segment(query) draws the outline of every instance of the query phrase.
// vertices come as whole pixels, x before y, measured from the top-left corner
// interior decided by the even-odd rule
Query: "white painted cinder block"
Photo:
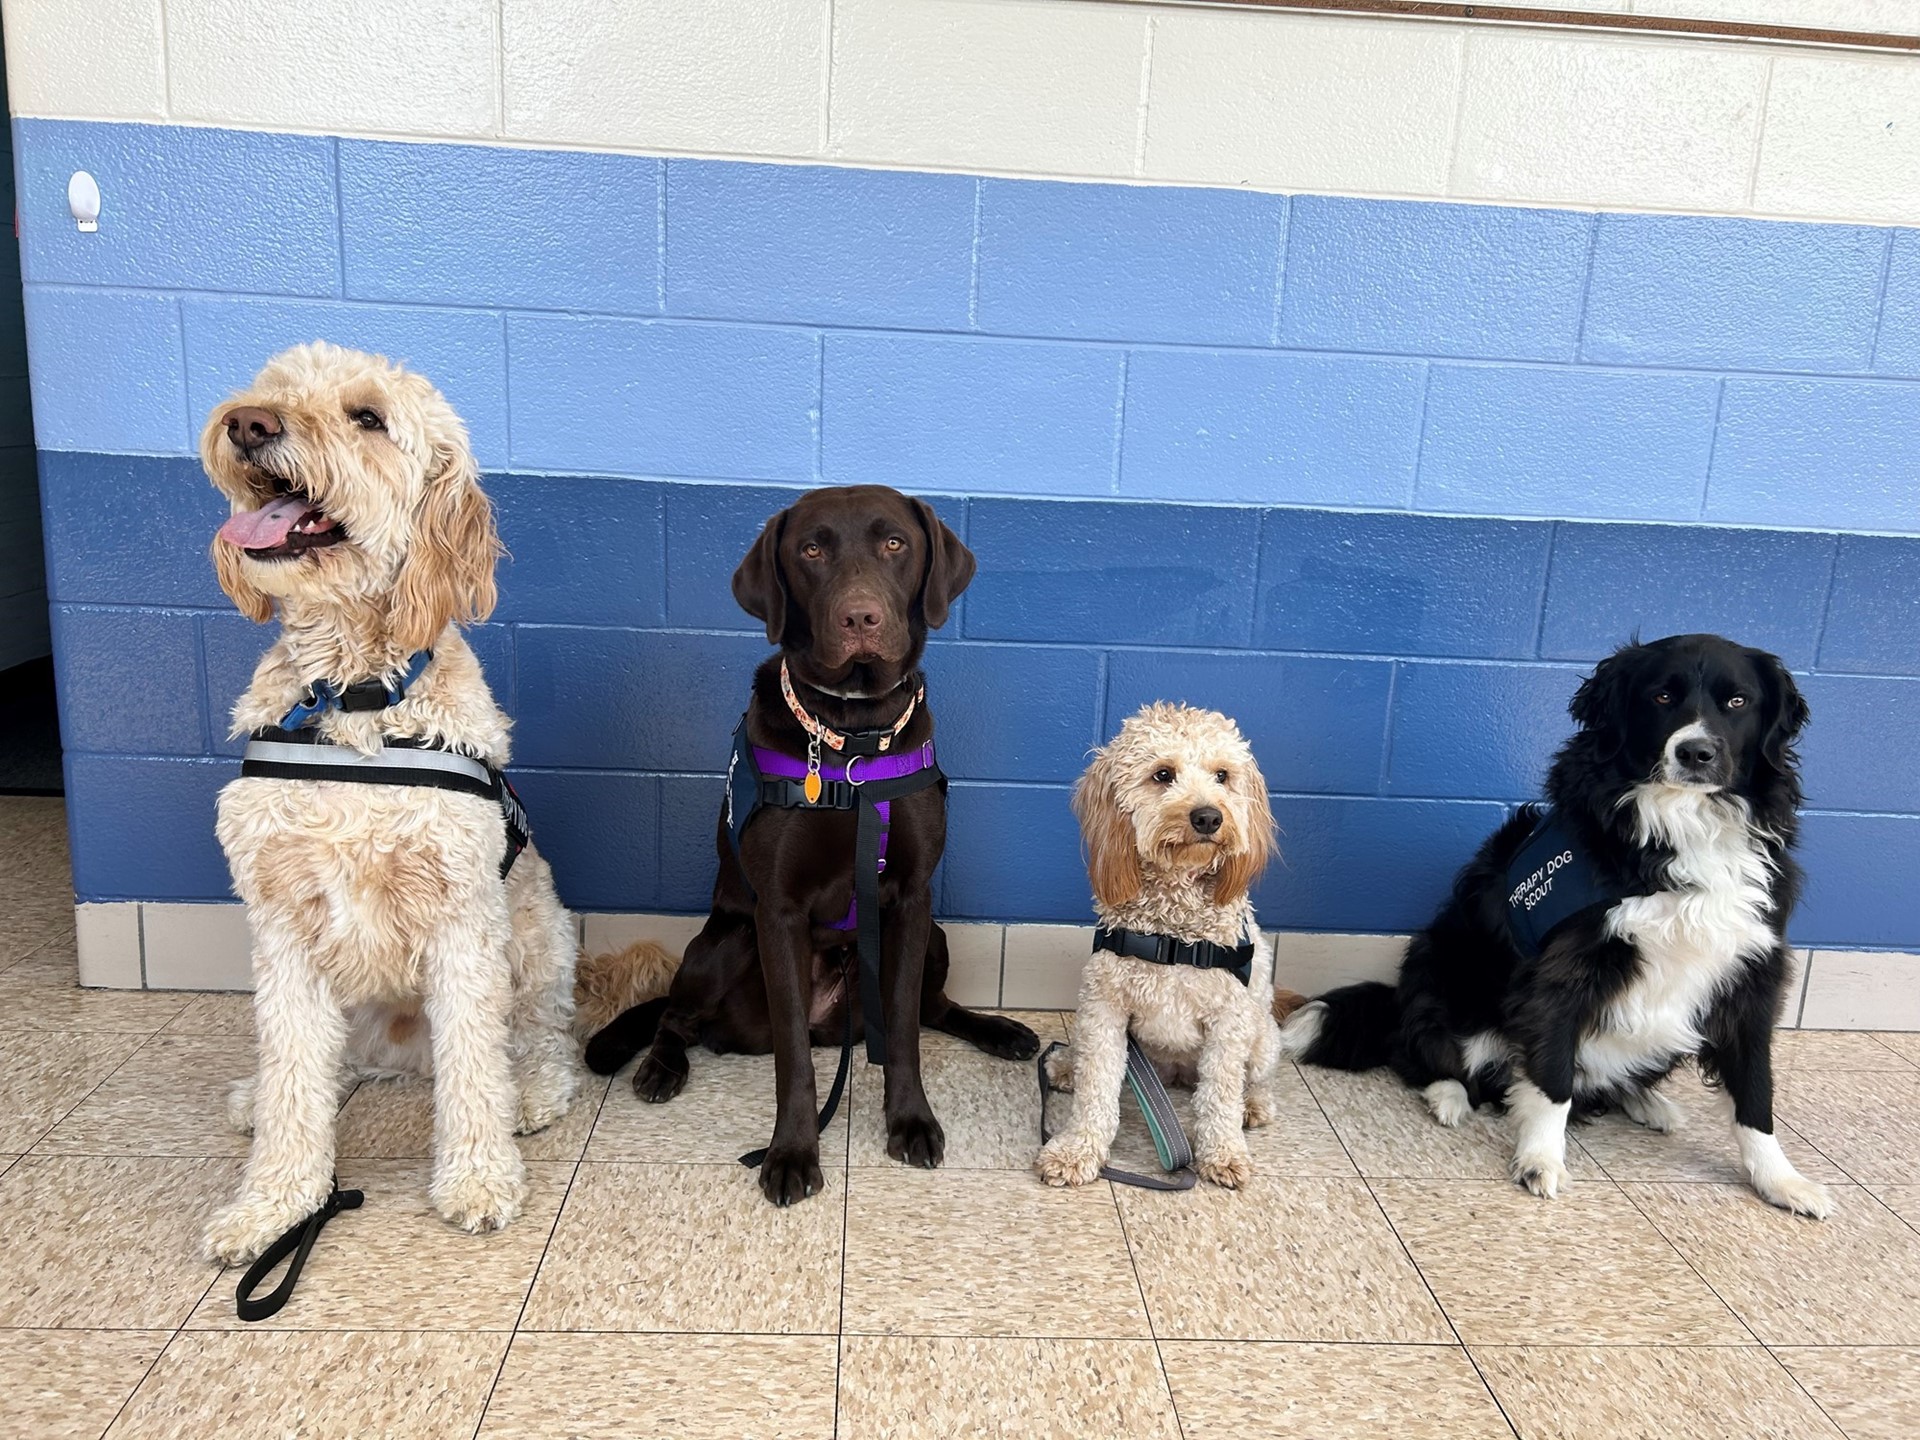
[[[161,0],[8,0],[3,9],[9,103],[14,114],[157,121],[167,114]]]
[[[1125,176],[1133,174],[1139,121],[1147,14],[1129,5],[1065,4],[1054,0],[835,0],[828,155],[845,160],[1090,176]]]
[[[490,137],[499,134],[499,74],[495,0],[333,0],[326,5],[290,4],[282,0],[171,0],[167,7],[167,58],[172,118],[231,125],[420,135]]]
[[[1808,1029],[1920,1030],[1920,955],[1900,953],[1822,950],[1813,952],[1800,1025]]]
[[[74,907],[79,984],[86,987],[141,988],[140,902],[79,903]]]
[[[1920,63],[1912,58],[1798,53],[1777,58],[1770,90],[1752,201],[1761,212],[1814,217],[1861,219],[1904,224],[1920,223]]]
[[[1465,81],[1450,193],[1461,197],[1736,213],[1746,206],[1770,55],[1757,48],[1695,42],[1643,42],[1567,37],[1542,31],[1474,31],[1467,39]]]
[[[146,984],[151,989],[229,990],[246,991],[254,988],[250,960],[250,937],[244,906],[236,903],[172,903],[144,902],[142,907]]]
[[[1023,924],[1007,926],[1002,985],[1002,1004],[1007,1008],[1068,1010],[1076,1006],[1081,973],[1092,948],[1093,926]]]
[[[823,128],[828,0],[726,0],[722,3],[689,3],[685,0],[622,0],[618,3],[554,3],[550,0],[503,0],[503,30],[506,132],[511,138],[667,150],[800,157],[818,154]]]
[[[652,940],[678,955],[683,955],[687,944],[705,924],[705,916],[617,913],[587,913],[582,916],[584,951],[591,956],[616,952],[640,940]]]
[[[1371,980],[1394,981],[1406,944],[1407,936],[1278,932],[1272,934],[1275,950],[1275,986],[1309,996],[1343,985]]]
[[[1446,186],[1465,32],[1457,26],[1195,10],[1161,13],[1154,22],[1143,172],[1146,176],[1295,190],[1438,196]]]

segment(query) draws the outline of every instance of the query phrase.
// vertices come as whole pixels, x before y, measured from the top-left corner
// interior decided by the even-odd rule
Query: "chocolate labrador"
[[[949,963],[946,936],[932,921],[931,879],[945,844],[945,784],[933,762],[933,721],[919,667],[929,626],[938,628],[975,573],[975,558],[926,503],[879,485],[814,490],[771,518],[732,578],[733,595],[780,649],[757,669],[734,765],[751,753],[756,769],[749,796],[775,795],[733,826],[742,791],[732,780],[717,833],[719,867],[709,919],[688,948],[667,996],[617,1017],[589,1046],[588,1063],[603,1073],[616,1069],[652,1034],[652,1045],[632,1079],[637,1095],[657,1104],[678,1095],[688,1079],[688,1046],[696,1041],[717,1053],[774,1053],[777,1101],[774,1133],[761,1165],[760,1187],[773,1204],[785,1206],[820,1191],[819,1119],[810,1046],[836,1043],[866,1024],[861,983],[883,1022],[868,1030],[870,1059],[883,1052],[888,1155],[930,1169],[943,1159],[944,1135],[923,1091],[918,1054],[921,1025],[957,1036],[1002,1059],[1027,1060],[1039,1048],[1034,1032],[1010,1019],[968,1012],[943,994]],[[854,949],[860,786],[883,776],[894,792],[877,864],[878,973],[861,976]]]

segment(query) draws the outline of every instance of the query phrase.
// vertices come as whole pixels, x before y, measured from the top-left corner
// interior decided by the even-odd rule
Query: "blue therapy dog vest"
[[[1604,885],[1595,874],[1592,861],[1565,820],[1550,809],[1541,815],[1528,839],[1510,863],[1505,876],[1507,912],[1510,932],[1516,947],[1525,958],[1537,958],[1555,930],[1573,918],[1597,906],[1610,907],[1622,898],[1622,892]]]

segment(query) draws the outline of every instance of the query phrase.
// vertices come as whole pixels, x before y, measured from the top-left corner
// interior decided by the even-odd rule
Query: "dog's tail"
[[[1281,1027],[1282,1054],[1291,1059],[1332,1069],[1360,1071],[1388,1064],[1401,1017],[1395,986],[1375,981],[1344,986],[1320,996],[1293,1011]]]
[[[582,958],[575,975],[575,1033],[587,1041],[585,1059],[594,1073],[611,1074],[650,1042],[666,1003],[666,995],[681,958],[653,941],[639,941],[618,952]]]

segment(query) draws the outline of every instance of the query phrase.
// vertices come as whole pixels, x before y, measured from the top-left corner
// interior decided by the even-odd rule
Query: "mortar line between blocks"
[[[1753,213],[1758,190],[1758,177],[1768,129],[1770,99],[1777,57],[1770,52],[1767,56],[1760,90],[1758,116],[1744,197],[1747,211]]]
[[[1815,635],[1809,671],[1819,673],[1820,660],[1830,622],[1832,606],[1838,581],[1838,566],[1842,536],[1836,535],[1832,537],[1829,569],[1819,624]]]
[[[1884,235],[1884,248],[1875,313],[1874,331],[1867,360],[1867,369],[1871,371],[1877,364],[1879,346],[1885,333],[1888,292],[1891,282],[1891,272],[1897,234],[1890,226]]]
[[[1705,463],[1698,517],[1698,521],[1703,523],[1707,520],[1714,460],[1717,452],[1728,382],[1724,377],[1717,384],[1714,409],[1709,432],[1709,442]]]

